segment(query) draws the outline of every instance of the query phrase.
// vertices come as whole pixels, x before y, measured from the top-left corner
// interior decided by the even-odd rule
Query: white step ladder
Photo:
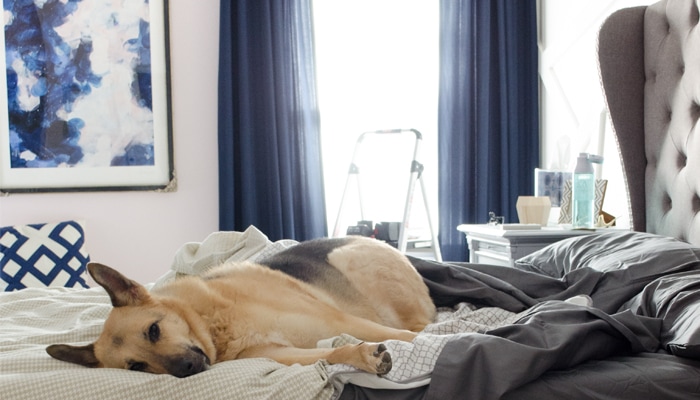
[[[416,246],[420,242],[424,242],[428,240],[409,241],[408,232],[409,224],[415,191],[416,183],[420,183],[422,197],[430,233],[430,244],[434,259],[441,262],[442,258],[436,232],[434,228],[428,204],[427,194],[422,173],[425,167],[418,160],[419,149],[422,139],[422,135],[417,129],[390,129],[364,132],[358,138],[354,148],[352,160],[350,165],[333,232],[334,237],[341,237],[346,232],[341,232],[341,223],[349,191],[350,185],[354,182],[356,186],[358,195],[360,215],[360,220],[365,220],[365,205],[360,176],[360,168],[357,164],[357,160],[362,150],[362,145],[366,138],[375,135],[395,135],[403,137],[413,136],[415,140],[410,168],[410,173],[407,193],[404,205],[403,216],[400,226],[397,247],[402,253],[406,253],[409,245]]]

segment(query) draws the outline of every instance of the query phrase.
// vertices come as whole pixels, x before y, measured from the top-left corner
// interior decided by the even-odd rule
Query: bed
[[[15,399],[56,398],[67,399],[179,398],[382,399],[683,399],[700,398],[700,175],[700,139],[700,39],[698,1],[670,0],[614,12],[604,23],[599,33],[599,59],[601,80],[617,138],[629,194],[633,231],[610,231],[563,240],[518,260],[515,268],[463,263],[442,263],[411,257],[411,261],[423,277],[439,310],[438,318],[413,343],[387,342],[396,365],[383,379],[340,365],[283,366],[267,359],[236,360],[217,364],[207,371],[184,379],[122,370],[90,369],[51,359],[43,349],[53,343],[89,343],[96,338],[111,307],[108,296],[101,288],[84,288],[84,263],[89,259],[82,242],[83,226],[77,221],[28,227],[8,227],[0,231],[0,244],[6,261],[17,240],[36,243],[47,239],[62,255],[51,262],[41,257],[22,256],[23,262],[41,270],[63,264],[57,273],[45,273],[46,282],[33,280],[13,269],[12,277],[27,278],[0,295],[0,397]],[[292,241],[271,242],[253,226],[244,232],[214,232],[200,243],[188,243],[177,253],[171,269],[149,287],[160,285],[180,274],[196,274],[224,260],[257,259],[296,244]],[[318,346],[333,346],[356,340],[343,336],[322,341]],[[577,295],[591,296],[592,306],[565,301]]]

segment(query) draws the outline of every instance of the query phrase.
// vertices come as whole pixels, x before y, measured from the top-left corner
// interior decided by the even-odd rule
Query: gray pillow
[[[515,268],[560,278],[573,270],[581,268],[590,268],[602,272],[631,269],[639,269],[638,273],[642,275],[659,274],[700,260],[700,249],[689,244],[669,237],[640,232],[622,231],[609,231],[566,239],[552,244],[538,251],[516,260]]]
[[[660,338],[662,344],[670,353],[684,357],[700,359],[700,271],[690,271],[692,272],[679,273],[660,278],[647,285],[642,292],[624,306],[638,314],[663,319],[662,330]]]

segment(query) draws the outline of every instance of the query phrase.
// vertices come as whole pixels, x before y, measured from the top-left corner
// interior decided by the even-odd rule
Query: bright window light
[[[423,0],[346,0],[338,1],[318,0],[313,2],[314,14],[317,78],[319,100],[328,228],[332,236],[356,141],[362,132],[398,128],[414,128],[423,134],[419,157],[425,168],[423,179],[426,186],[433,225],[437,227],[437,111],[439,52],[439,2]],[[375,143],[363,145],[363,163],[360,170],[366,218],[375,222],[399,222],[402,218],[409,183],[413,141],[409,134],[408,143],[382,138]],[[417,185],[409,225],[412,231],[420,232],[428,227],[420,189]],[[343,208],[344,234],[346,225],[354,225],[360,217],[357,196],[351,192]]]

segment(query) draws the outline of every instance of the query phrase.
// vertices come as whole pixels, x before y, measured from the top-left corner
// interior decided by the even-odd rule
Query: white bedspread
[[[122,399],[126,398],[171,399],[176,398],[247,399],[268,398],[329,399],[347,382],[370,387],[397,388],[420,386],[429,383],[430,373],[441,348],[452,333],[480,331],[512,320],[516,315],[499,309],[481,309],[473,312],[466,303],[456,310],[443,310],[439,317],[444,321],[432,325],[412,343],[393,341],[387,342],[394,361],[394,369],[384,378],[358,371],[346,365],[326,365],[322,361],[310,366],[285,366],[269,360],[255,359],[230,361],[217,364],[206,372],[184,379],[167,376],[113,369],[91,369],[52,359],[44,350],[46,346],[56,343],[86,344],[95,340],[111,307],[108,296],[101,288],[85,289],[43,288],[0,294],[0,397],[8,399]],[[353,338],[334,338],[326,343],[340,344]]]
[[[346,365],[327,365],[322,361],[310,366],[285,366],[270,360],[262,359],[237,360],[218,363],[205,372],[183,379],[167,376],[113,369],[92,369],[52,359],[45,351],[46,346],[57,343],[86,344],[95,341],[112,306],[103,288],[81,289],[47,288],[0,293],[0,399],[123,399],[127,398],[170,399],[176,398],[229,399],[287,398],[292,399],[331,399],[348,382],[371,387],[401,388],[425,385],[430,381],[430,374],[440,351],[451,335],[460,332],[479,332],[514,321],[518,316],[500,309],[476,309],[464,303],[455,309],[441,310],[437,322],[428,327],[413,343],[391,341],[387,343],[394,362],[394,369],[383,378],[356,370]],[[207,265],[202,259],[224,261],[240,258],[253,258],[288,247],[288,242],[273,244],[261,240],[255,231],[245,236],[219,235],[207,238],[213,242],[186,245],[176,260],[176,270],[181,273],[200,274]],[[320,346],[338,345],[356,339],[349,337],[338,337],[322,342]],[[225,247],[235,241],[252,237],[252,241],[228,253]],[[173,276],[165,276],[159,283],[169,280]],[[219,253],[213,259],[210,253],[215,250]],[[191,263],[178,263],[184,260],[195,261]]]

